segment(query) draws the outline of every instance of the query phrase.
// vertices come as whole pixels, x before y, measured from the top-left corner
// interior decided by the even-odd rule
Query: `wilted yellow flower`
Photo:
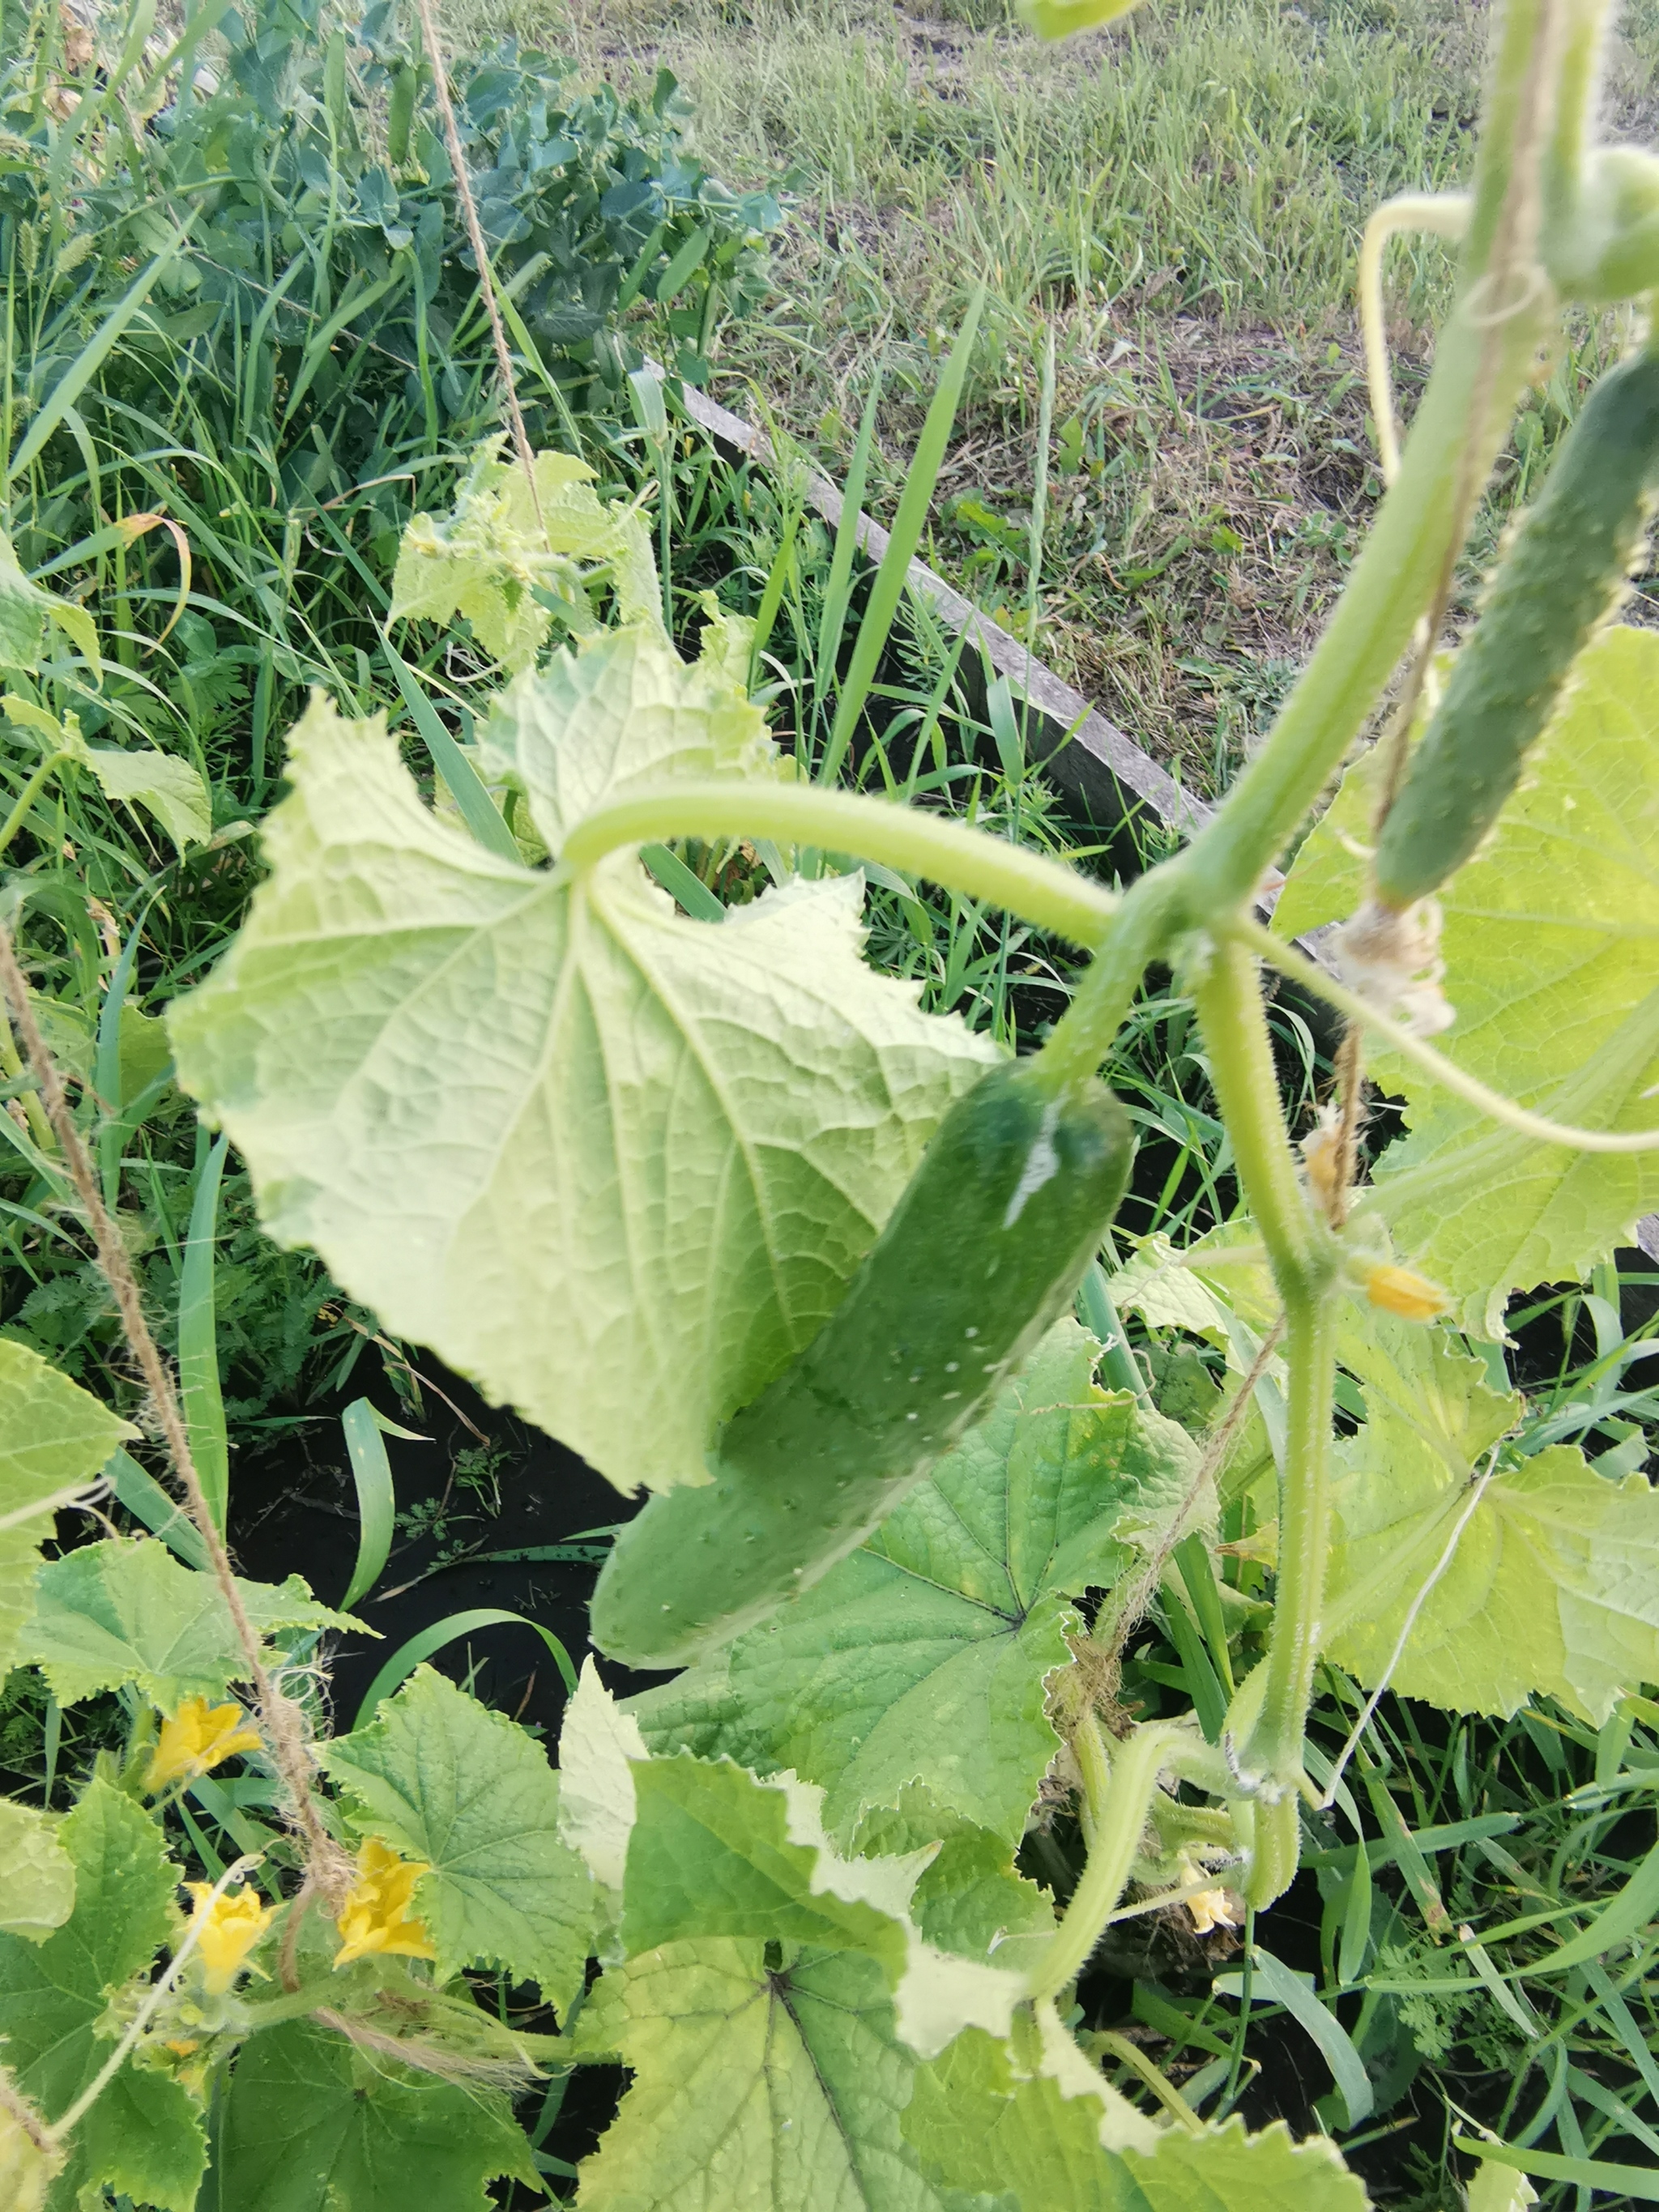
[[[1229,1893],[1223,1888],[1206,1889],[1185,1899],[1196,1932],[1201,1936],[1207,1935],[1218,1927],[1233,1928],[1238,1924]]]
[[[262,1741],[240,1707],[231,1701],[211,1708],[204,1698],[185,1699],[175,1714],[162,1720],[158,1744],[146,1772],[144,1788],[152,1795],[180,1779],[194,1779],[239,1753],[260,1749]]]
[[[1403,1318],[1417,1322],[1429,1322],[1448,1310],[1449,1301],[1440,1288],[1413,1272],[1389,1263],[1378,1263],[1367,1269],[1362,1280],[1370,1303]]]
[[[215,1899],[211,1884],[194,1882],[186,1885],[197,1904],[191,1923],[197,1936],[197,1950],[204,1967],[204,1987],[209,1995],[222,1995],[229,1990],[274,1915],[275,1907],[263,1903],[251,1888],[230,1888]]]
[[[357,1877],[337,1917],[337,1928],[344,1940],[332,1963],[337,1969],[371,1953],[432,1960],[437,1956],[422,1922],[408,1911],[416,1883],[431,1868],[423,1863],[404,1862],[379,1839],[371,1837],[361,1846],[356,1861]]]

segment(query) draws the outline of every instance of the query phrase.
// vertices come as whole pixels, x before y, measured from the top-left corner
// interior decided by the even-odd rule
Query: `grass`
[[[925,15],[867,0],[451,0],[459,38],[506,27],[574,47],[590,68],[637,88],[665,64],[696,99],[702,156],[738,183],[793,173],[795,217],[773,255],[781,295],[760,318],[727,331],[715,363],[720,396],[781,425],[840,476],[874,378],[883,385],[867,503],[886,520],[896,501],[941,356],[981,278],[992,287],[985,331],[936,509],[933,559],[1012,629],[1022,629],[1042,351],[1052,336],[1058,374],[1038,648],[1127,732],[1206,794],[1219,790],[1268,722],[1342,580],[1379,492],[1351,296],[1359,225],[1393,191],[1455,187],[1468,169],[1485,15],[1410,0],[1327,0],[1289,9],[1259,0],[1145,6],[1110,31],[1046,48],[981,0]],[[1391,335],[1406,403],[1420,383],[1450,266],[1440,243],[1402,241],[1389,259]],[[1644,0],[1628,10],[1609,85],[1609,125],[1639,134],[1658,116],[1659,6]],[[1577,349],[1540,393],[1499,477],[1479,555],[1572,410],[1580,385]],[[1584,331],[1584,350],[1597,362],[1617,331]]]

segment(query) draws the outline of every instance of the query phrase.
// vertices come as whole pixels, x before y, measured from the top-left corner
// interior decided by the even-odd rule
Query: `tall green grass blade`
[[[220,1186],[229,1139],[221,1135],[202,1165],[195,1194],[180,1275],[179,1313],[179,1362],[182,1407],[198,1473],[216,1527],[224,1533],[228,1499],[228,1453],[217,1352],[214,1262]]]
[[[1553,1952],[1532,1962],[1529,1972],[1551,1972],[1587,1965],[1607,1951],[1638,1936],[1659,1914],[1659,1845],[1655,1844],[1626,1884],[1579,1933]]]
[[[396,265],[391,274],[348,299],[309,339],[282,419],[282,428],[286,429],[314,378],[327,358],[333,343],[349,322],[380,301],[393,286],[404,280],[406,271]]]
[[[1462,2153],[1540,2179],[1566,2182],[1636,2203],[1659,2203],[1659,2168],[1631,2166],[1589,2158],[1571,2157],[1513,2147],[1461,2136],[1453,2136],[1453,2147]]]
[[[694,919],[707,922],[724,921],[726,909],[716,896],[671,848],[659,842],[641,848],[640,859],[659,885]]]
[[[371,1722],[380,1702],[392,1694],[420,1663],[450,1643],[483,1628],[497,1625],[519,1624],[532,1629],[545,1643],[570,1693],[576,1689],[576,1673],[565,1646],[551,1632],[526,1616],[509,1610],[485,1607],[454,1613],[428,1626],[400,1646],[380,1670],[361,1704],[354,1726],[359,1729]]]
[[[132,320],[142,311],[155,283],[171,264],[187,234],[188,225],[176,230],[173,240],[141,271],[43,402],[20,446],[7,465],[3,481],[8,485],[35,460]]]
[[[1358,1844],[1340,1932],[1338,1963],[1339,1979],[1346,1985],[1357,1983],[1363,1973],[1370,1945],[1373,1888],[1369,1856],[1363,1838]]]
[[[842,641],[870,460],[884,380],[878,366],[874,374],[844,483],[843,498],[821,615],[816,655],[816,685],[819,707],[830,697],[838,655]]]
[[[517,863],[520,858],[507,825],[473,767],[433,708],[415,671],[410,668],[387,639],[382,638],[382,648],[416,729],[427,747],[434,768],[450,792],[469,830],[483,846],[501,857]]]
[[[123,1447],[117,1447],[107,1467],[116,1499],[170,1547],[185,1564],[198,1571],[209,1571],[210,1562],[205,1540],[184,1510]]]
[[[873,680],[906,585],[908,567],[919,544],[965,380],[986,295],[983,285],[975,290],[927,412],[896,515],[891,533],[860,627],[818,778],[830,782],[839,774]]]
[[[356,1494],[359,1516],[359,1543],[354,1573],[339,1607],[348,1612],[368,1595],[380,1576],[388,1558],[395,1528],[395,1488],[383,1437],[381,1419],[369,1400],[361,1397],[347,1407],[341,1416]]]
[[[1297,1974],[1273,1954],[1256,1944],[1251,1953],[1259,1994],[1280,2005],[1304,2028],[1324,2057],[1346,2106],[1349,2127],[1356,2125],[1373,2111],[1374,2098],[1371,2082],[1352,2039],[1334,2014]],[[1243,1977],[1231,1974],[1219,1978],[1214,1985],[1224,1993],[1240,1994]]]

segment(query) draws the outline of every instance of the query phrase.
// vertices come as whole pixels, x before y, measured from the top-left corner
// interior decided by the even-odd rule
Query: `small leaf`
[[[59,1702],[67,1705],[130,1682],[165,1712],[172,1712],[187,1698],[220,1700],[232,1682],[246,1680],[247,1662],[228,1607],[213,1577],[182,1566],[161,1542],[143,1539],[88,1545],[38,1570],[36,1615],[22,1638],[20,1656],[41,1668]],[[297,1575],[277,1586],[237,1580],[250,1625],[261,1636],[286,1628],[362,1628],[350,1617],[316,1603]]]
[[[356,1826],[431,1869],[416,1889],[415,1907],[437,1948],[441,1976],[470,1966],[500,1966],[518,1979],[535,1980],[561,2014],[582,1985],[592,1928],[592,1881],[586,1865],[559,1837],[560,1784],[539,1745],[506,1716],[491,1711],[423,1664],[370,1724],[328,1745],[323,1763],[347,1796]]]
[[[357,2049],[344,2038],[300,2019],[252,2037],[235,2061],[216,2166],[222,2204],[240,2212],[406,2212],[421,2206],[436,2212],[490,2212],[489,2181],[510,2175],[534,2191],[541,2185],[534,2160],[503,2096],[475,2082],[455,2086]]]
[[[74,1863],[57,1835],[56,1824],[46,1814],[14,1801],[0,1800],[0,1932],[40,1944],[69,1917],[76,1900]]]
[[[416,514],[404,531],[394,579],[390,619],[426,619],[446,624],[459,614],[469,620],[479,645],[511,671],[528,667],[548,639],[554,617],[546,599],[562,605],[567,626],[586,631],[594,623],[579,563],[610,568],[620,621],[652,623],[660,630],[661,605],[648,527],[638,510],[621,501],[602,502],[591,488],[595,471],[573,456],[550,451],[535,457],[536,501],[533,505],[520,464],[499,458],[503,440],[497,436],[481,447],[447,518]]]
[[[860,1550],[770,1621],[741,1637],[720,1661],[630,1702],[653,1749],[684,1745],[705,1754],[724,1750],[756,1769],[789,1768],[828,1789],[826,1812],[837,1835],[848,1833],[867,1807],[896,1805],[908,1784],[921,1783],[939,1807],[1016,1843],[1060,1741],[1045,1714],[1045,1680],[1071,1660],[1066,1634],[1080,1624],[1066,1597],[1113,1581],[1192,1496],[1198,1449],[1175,1423],[1091,1380],[1100,1346],[1072,1320],[1060,1322],[991,1411]]]
[[[18,564],[10,538],[0,529],[0,668],[36,673],[46,650],[47,622],[56,623],[67,633],[95,672],[101,672],[95,626],[83,607],[46,592],[32,581]]]
[[[103,2067],[111,2046],[98,2033],[109,1996],[146,1970],[170,1932],[172,1897],[179,1875],[158,1826],[118,1789],[96,1778],[58,1832],[75,1869],[75,1911],[40,1945],[0,1934],[0,2036],[21,2089],[50,2118],[63,2114]],[[198,2108],[173,2079],[126,2065],[97,2099],[71,2137],[67,2164],[52,2194],[52,2212],[68,2212],[84,2201],[100,2202],[106,2185],[158,2212],[193,2212],[206,2154]]]
[[[238,941],[210,981],[169,1011],[181,1082],[219,1118],[249,1164],[265,1226],[284,1244],[314,1244],[337,1279],[392,1332],[421,1343],[580,1452],[621,1489],[702,1480],[714,1425],[762,1389],[828,1318],[945,1110],[995,1054],[957,1022],[921,1014],[916,987],[876,975],[862,960],[857,878],[800,884],[735,910],[717,928],[680,918],[629,854],[617,854],[576,883],[506,861],[433,819],[380,726],[345,723],[318,703],[292,735],[293,792],[267,820],[270,866]],[[635,635],[610,637],[514,696],[520,777],[556,836],[568,806],[646,766],[627,708],[643,647]],[[649,716],[651,772],[730,756],[694,671],[678,708]],[[588,702],[567,729],[562,705],[574,686]]]
[[[28,1507],[94,1478],[121,1440],[138,1432],[32,1351],[13,1341],[0,1341],[0,1679],[17,1657],[19,1638],[34,1608],[33,1583],[40,1542],[53,1534],[52,1514],[27,1515]]]
[[[199,773],[191,763],[149,747],[127,750],[88,746],[82,756],[109,799],[143,807],[155,817],[181,854],[191,845],[205,843],[212,836],[211,802]]]
[[[592,1656],[584,1660],[578,1686],[565,1709],[559,1746],[559,1828],[563,1841],[584,1858],[597,1881],[608,1889],[620,1893],[623,1883],[628,1843],[635,1816],[636,1796],[630,1761],[647,1755],[637,1723],[605,1690]]]

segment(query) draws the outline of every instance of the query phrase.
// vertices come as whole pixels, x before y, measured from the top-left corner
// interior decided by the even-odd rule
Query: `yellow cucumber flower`
[[[162,1720],[159,1741],[144,1778],[144,1789],[154,1795],[176,1781],[194,1779],[239,1753],[259,1750],[262,1741],[240,1707],[233,1702],[210,1707],[204,1698],[185,1699],[175,1714]]]
[[[337,1969],[371,1953],[433,1960],[437,1955],[422,1922],[408,1911],[416,1881],[431,1869],[424,1863],[404,1862],[376,1837],[366,1838],[357,1855],[356,1881],[337,1917],[337,1927],[343,1941],[332,1962]]]
[[[214,1898],[212,1885],[193,1881],[186,1885],[197,1905],[191,1925],[196,1932],[198,1954],[203,1962],[204,1987],[209,1995],[226,1995],[247,1963],[248,1955],[259,1941],[274,1915],[275,1907],[263,1903],[252,1889],[235,1887]]]
[[[1410,1270],[1389,1263],[1379,1263],[1367,1269],[1363,1279],[1366,1295],[1371,1304],[1407,1320],[1422,1322],[1429,1322],[1447,1310],[1450,1302],[1439,1287]]]

